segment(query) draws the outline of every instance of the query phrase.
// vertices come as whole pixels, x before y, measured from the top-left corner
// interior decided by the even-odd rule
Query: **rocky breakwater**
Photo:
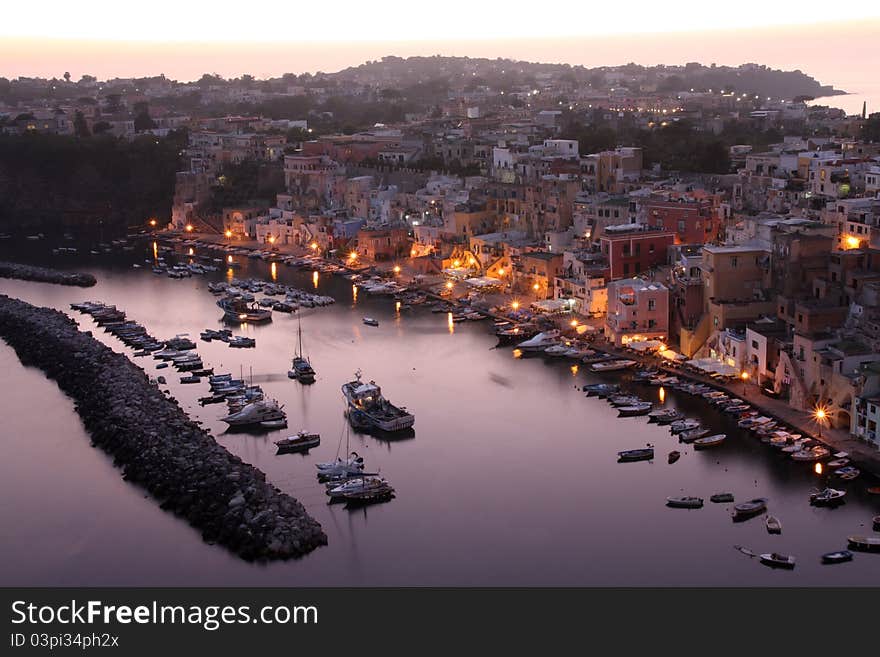
[[[320,526],[297,500],[267,482],[264,473],[228,452],[186,415],[176,402],[166,397],[133,362],[78,329],[74,321],[63,313],[0,295],[0,336],[14,348],[23,364],[39,367],[75,400],[77,410],[95,443],[113,457],[115,464],[123,470],[124,478],[147,489],[164,508],[187,520],[208,542],[221,544],[246,560],[266,560],[298,557],[328,542]]]
[[[0,261],[0,277],[83,287],[90,287],[96,284],[96,278],[90,274],[62,271],[58,270],[3,261]]]

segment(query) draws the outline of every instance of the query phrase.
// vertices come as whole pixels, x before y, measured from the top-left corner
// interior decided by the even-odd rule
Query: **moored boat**
[[[771,515],[766,518],[765,523],[766,528],[768,533],[773,534],[781,534],[782,528],[781,521],[776,517]]]
[[[718,434],[701,438],[694,440],[693,444],[695,449],[704,449],[718,446],[722,444],[726,438],[726,434]]]
[[[756,498],[749,501],[734,505],[733,520],[737,521],[745,520],[760,514],[766,512],[767,508],[767,502],[766,498]]]
[[[640,448],[642,449],[626,450],[618,452],[618,462],[624,462],[650,460],[654,458],[654,452],[653,448]]]
[[[848,537],[849,548],[861,551],[880,551],[880,537],[853,535]]]
[[[349,411],[360,413],[374,428],[387,432],[393,432],[407,430],[413,426],[415,419],[413,414],[408,412],[404,407],[398,407],[389,402],[382,394],[381,389],[373,380],[368,383],[361,382],[361,374],[359,370],[355,375],[355,380],[348,382],[342,386],[342,391],[348,405]]]
[[[714,503],[731,503],[735,501],[734,494],[725,492],[723,493],[717,493],[710,496],[710,501]]]
[[[617,359],[615,360],[610,360],[602,362],[593,363],[590,367],[592,371],[597,372],[620,371],[635,366],[638,362],[627,359]]]
[[[843,503],[846,495],[846,491],[831,488],[827,488],[821,491],[812,493],[810,496],[810,504],[817,506],[832,506]]]
[[[681,454],[678,450],[672,450],[668,455],[668,463],[671,464],[675,463],[680,458]]]
[[[305,451],[320,444],[320,435],[303,431],[299,431],[296,435],[277,440],[274,444],[277,446],[279,452],[284,452]]]
[[[794,556],[777,553],[766,553],[760,555],[760,562],[768,566],[777,568],[794,569],[796,560]]]
[[[826,553],[821,556],[821,562],[824,564],[834,564],[852,561],[854,554],[848,550],[840,550],[837,551]]]
[[[691,509],[696,508],[702,508],[703,504],[703,499],[698,497],[690,496],[675,496],[673,497],[668,497],[666,502],[667,506],[675,508],[687,508]]]
[[[647,415],[653,406],[651,403],[646,402],[642,403],[626,406],[617,407],[619,417],[629,417]]]

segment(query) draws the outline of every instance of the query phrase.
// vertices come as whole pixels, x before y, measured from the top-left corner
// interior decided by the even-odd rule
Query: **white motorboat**
[[[332,499],[340,499],[352,502],[361,502],[378,501],[388,499],[393,495],[394,490],[384,478],[376,476],[365,476],[349,479],[340,485],[327,490],[327,495]]]
[[[611,360],[595,363],[591,365],[591,370],[597,372],[620,371],[634,366],[638,363],[634,360],[624,359],[618,359],[616,360]]]
[[[551,330],[553,331],[541,332],[517,345],[518,349],[523,352],[543,352],[549,347],[560,343],[560,332],[557,330]]]
[[[362,473],[364,466],[364,459],[355,452],[351,452],[347,459],[338,458],[334,461],[321,463],[316,464],[319,477],[339,477],[356,476]]]
[[[689,443],[708,435],[712,429],[698,426],[697,428],[680,432],[679,434],[679,438],[682,442]]]
[[[630,405],[617,407],[618,412],[620,417],[627,417],[647,415],[653,407],[653,403],[645,402]]]
[[[276,400],[260,400],[245,405],[242,409],[223,418],[221,420],[232,427],[237,427],[258,426],[265,422],[273,422],[286,419],[286,415]]]
[[[362,322],[366,325],[377,327],[379,326],[379,322],[375,319],[370,317],[363,317]]]
[[[696,429],[700,427],[700,422],[693,419],[686,419],[673,422],[669,425],[671,433],[677,434]]]

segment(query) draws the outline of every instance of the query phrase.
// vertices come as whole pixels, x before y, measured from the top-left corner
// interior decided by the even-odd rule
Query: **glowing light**
[[[498,271],[499,276],[504,276],[504,271],[506,271],[502,268],[501,267]]]
[[[149,220],[149,225],[153,227],[155,227],[157,224],[157,220],[153,218]]]
[[[574,319],[570,322],[571,327],[575,328],[577,327],[579,323],[578,320]]]
[[[358,288],[356,285],[352,285],[353,303],[357,303],[358,293]]]
[[[666,393],[665,389],[662,385],[659,389],[659,399],[661,403],[665,403]]]
[[[311,251],[317,251],[318,247],[318,245],[316,242],[312,242],[309,247],[313,250]]]
[[[860,240],[854,236],[850,235],[845,238],[845,244],[847,249],[854,249],[859,248],[860,244]]]
[[[274,235],[269,235],[267,241],[270,243],[268,244],[274,245],[276,239]]]
[[[243,313],[239,314],[239,319],[242,320],[246,320],[247,318],[247,314]]]
[[[514,358],[518,359],[522,358],[523,353],[522,350],[518,349],[514,349],[512,353]]]
[[[272,281],[277,281],[277,263],[273,261],[270,266],[270,273]]]
[[[155,240],[152,244],[153,253],[154,259],[158,259],[158,248],[157,243]]]
[[[747,381],[749,379],[749,375],[747,371],[742,371],[740,376],[743,381]]]
[[[231,264],[235,261],[234,260],[232,255],[228,255],[227,258],[227,263]]]
[[[461,263],[460,260],[454,260],[453,265],[456,268],[460,267]]]
[[[393,269],[394,273],[396,274],[400,274],[401,270],[401,268],[399,265],[395,265]]]
[[[814,466],[814,469],[815,473],[821,475],[823,472],[823,464],[820,462],[816,462]]]
[[[535,283],[533,286],[533,290],[537,292],[538,291],[540,287],[538,283]]]
[[[193,256],[194,254],[194,250],[191,246],[188,250],[188,254],[189,256]]]
[[[358,256],[356,252],[354,251],[352,251],[348,256],[350,261],[353,262],[357,259]]]
[[[319,272],[317,271],[313,271],[312,279],[313,285],[316,289],[317,289],[319,281]]]
[[[224,234],[226,238],[231,238],[233,234],[232,231],[227,229]]]
[[[825,409],[819,406],[814,412],[814,416],[817,421],[821,422],[825,420],[827,416],[827,413]]]
[[[572,376],[576,376],[578,374],[579,368],[577,364],[570,366],[570,369]]]
[[[511,304],[511,308],[515,311],[517,311],[518,310],[520,306],[520,302],[518,300],[514,300]]]
[[[194,226],[190,224],[185,225],[185,229],[187,232],[191,232],[194,230]]]
[[[447,289],[450,290],[453,288],[453,282],[451,281],[447,281],[445,286],[446,286]]]
[[[397,301],[395,305],[396,312],[399,314],[401,309],[401,302],[399,301]]]

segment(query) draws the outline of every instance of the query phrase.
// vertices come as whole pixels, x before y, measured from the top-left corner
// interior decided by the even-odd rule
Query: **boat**
[[[379,326],[379,322],[375,319],[370,317],[363,317],[362,322],[366,325],[377,327]]]
[[[714,494],[710,496],[710,501],[714,503],[730,503],[734,502],[734,495],[731,493],[724,492],[726,493],[720,493]]]
[[[654,456],[654,452],[653,448],[640,448],[642,449],[627,450],[618,452],[618,462],[627,462],[634,461],[651,460]]]
[[[839,468],[834,471],[834,474],[840,478],[847,481],[852,480],[858,477],[862,473],[859,469],[852,466],[847,466],[845,467]]]
[[[201,377],[193,375],[188,375],[190,376],[180,377],[180,384],[193,384],[201,382]]]
[[[768,516],[765,521],[766,528],[768,533],[773,534],[781,534],[782,530],[782,525],[778,518],[774,516]]]
[[[835,469],[842,468],[850,464],[849,458],[839,458],[829,461],[825,464],[830,468]]]
[[[872,520],[873,524],[873,529],[876,531],[880,531],[880,515],[875,515]]]
[[[791,454],[791,459],[798,461],[817,461],[829,456],[829,450],[822,447],[814,447],[809,449],[802,449]]]
[[[754,498],[756,499],[734,505],[733,520],[738,521],[745,520],[765,512],[767,509],[767,500],[764,498]]]
[[[880,551],[880,537],[866,536],[853,535],[848,537],[849,548],[861,551]]]
[[[787,555],[773,552],[775,553],[766,553],[760,555],[760,562],[771,567],[779,568],[792,569],[795,567],[795,556]]]
[[[314,383],[316,374],[304,352],[302,345],[302,337],[301,320],[299,320],[298,331],[298,346],[292,361],[292,366],[288,373],[288,377],[298,380],[301,383]]]
[[[221,419],[231,427],[237,427],[260,426],[265,422],[273,422],[279,420],[285,419],[286,415],[276,401],[272,400],[260,400],[245,405],[242,409]]]
[[[373,381],[366,383],[361,381],[361,373],[358,369],[354,380],[342,385],[342,392],[347,402],[349,411],[360,413],[372,427],[387,432],[393,432],[407,430],[413,426],[415,419],[413,414],[408,412],[404,407],[397,407],[390,402],[382,395],[381,388]]]
[[[821,556],[821,562],[824,564],[834,564],[852,561],[854,554],[848,550],[840,550],[837,551],[826,553]]]
[[[243,336],[235,336],[229,340],[228,345],[232,348],[254,348],[256,343],[254,338]]]
[[[523,352],[531,353],[536,352],[542,352],[554,344],[558,344],[560,333],[558,330],[551,330],[553,331],[541,332],[526,340],[517,344],[517,349]]]
[[[284,417],[279,419],[271,420],[260,421],[259,426],[264,429],[271,430],[283,429],[287,427],[287,421]]]
[[[679,440],[686,443],[690,443],[698,439],[706,436],[710,433],[711,429],[704,427],[697,427],[697,428],[681,432],[678,435]]]
[[[846,491],[837,489],[827,488],[819,492],[815,492],[810,495],[810,504],[817,506],[833,506],[842,503],[846,495]]]
[[[305,451],[320,444],[320,435],[309,433],[306,431],[299,431],[296,435],[277,440],[274,444],[277,446],[279,452],[286,452]]]
[[[613,395],[608,397],[607,396],[607,401],[612,405],[616,407],[625,406],[629,406],[642,403],[646,401],[635,395]]]
[[[673,508],[687,508],[691,509],[696,508],[702,508],[703,504],[703,499],[698,497],[688,496],[679,496],[677,497],[668,497],[667,500],[666,505]]]
[[[384,478],[375,476],[363,476],[349,479],[340,485],[327,490],[327,495],[333,500],[341,499],[350,502],[364,503],[369,502],[384,501],[393,497],[394,490]]]
[[[334,461],[315,464],[320,478],[325,478],[355,476],[359,475],[363,472],[364,466],[364,459],[355,452],[351,452],[345,460],[339,457]]]
[[[650,402],[646,402],[641,403],[628,406],[623,406],[617,407],[619,417],[646,416],[653,406]]]
[[[685,418],[680,412],[675,409],[663,409],[649,412],[649,422],[655,422],[659,424],[666,424]]]
[[[699,428],[701,424],[696,420],[686,419],[673,422],[670,425],[670,431],[675,434],[679,434],[691,430]]]
[[[638,363],[633,360],[623,359],[617,359],[613,360],[610,360],[594,363],[589,368],[595,372],[620,371],[634,366]]]
[[[714,447],[723,443],[726,438],[726,434],[717,434],[710,436],[696,439],[693,443],[695,449],[702,449]]]
[[[589,396],[607,397],[610,395],[616,394],[620,390],[620,386],[616,384],[600,383],[595,384],[588,384],[583,386],[582,390]]]
[[[876,486],[874,487],[868,487],[866,490],[867,493],[873,495],[880,495],[880,486]]]
[[[668,463],[671,464],[676,462],[680,458],[681,454],[679,451],[674,450],[669,453],[668,458]]]
[[[262,308],[255,304],[248,307],[246,300],[229,297],[217,300],[217,304],[224,312],[223,320],[232,323],[240,323],[245,322],[257,324],[272,321],[272,309]]]

